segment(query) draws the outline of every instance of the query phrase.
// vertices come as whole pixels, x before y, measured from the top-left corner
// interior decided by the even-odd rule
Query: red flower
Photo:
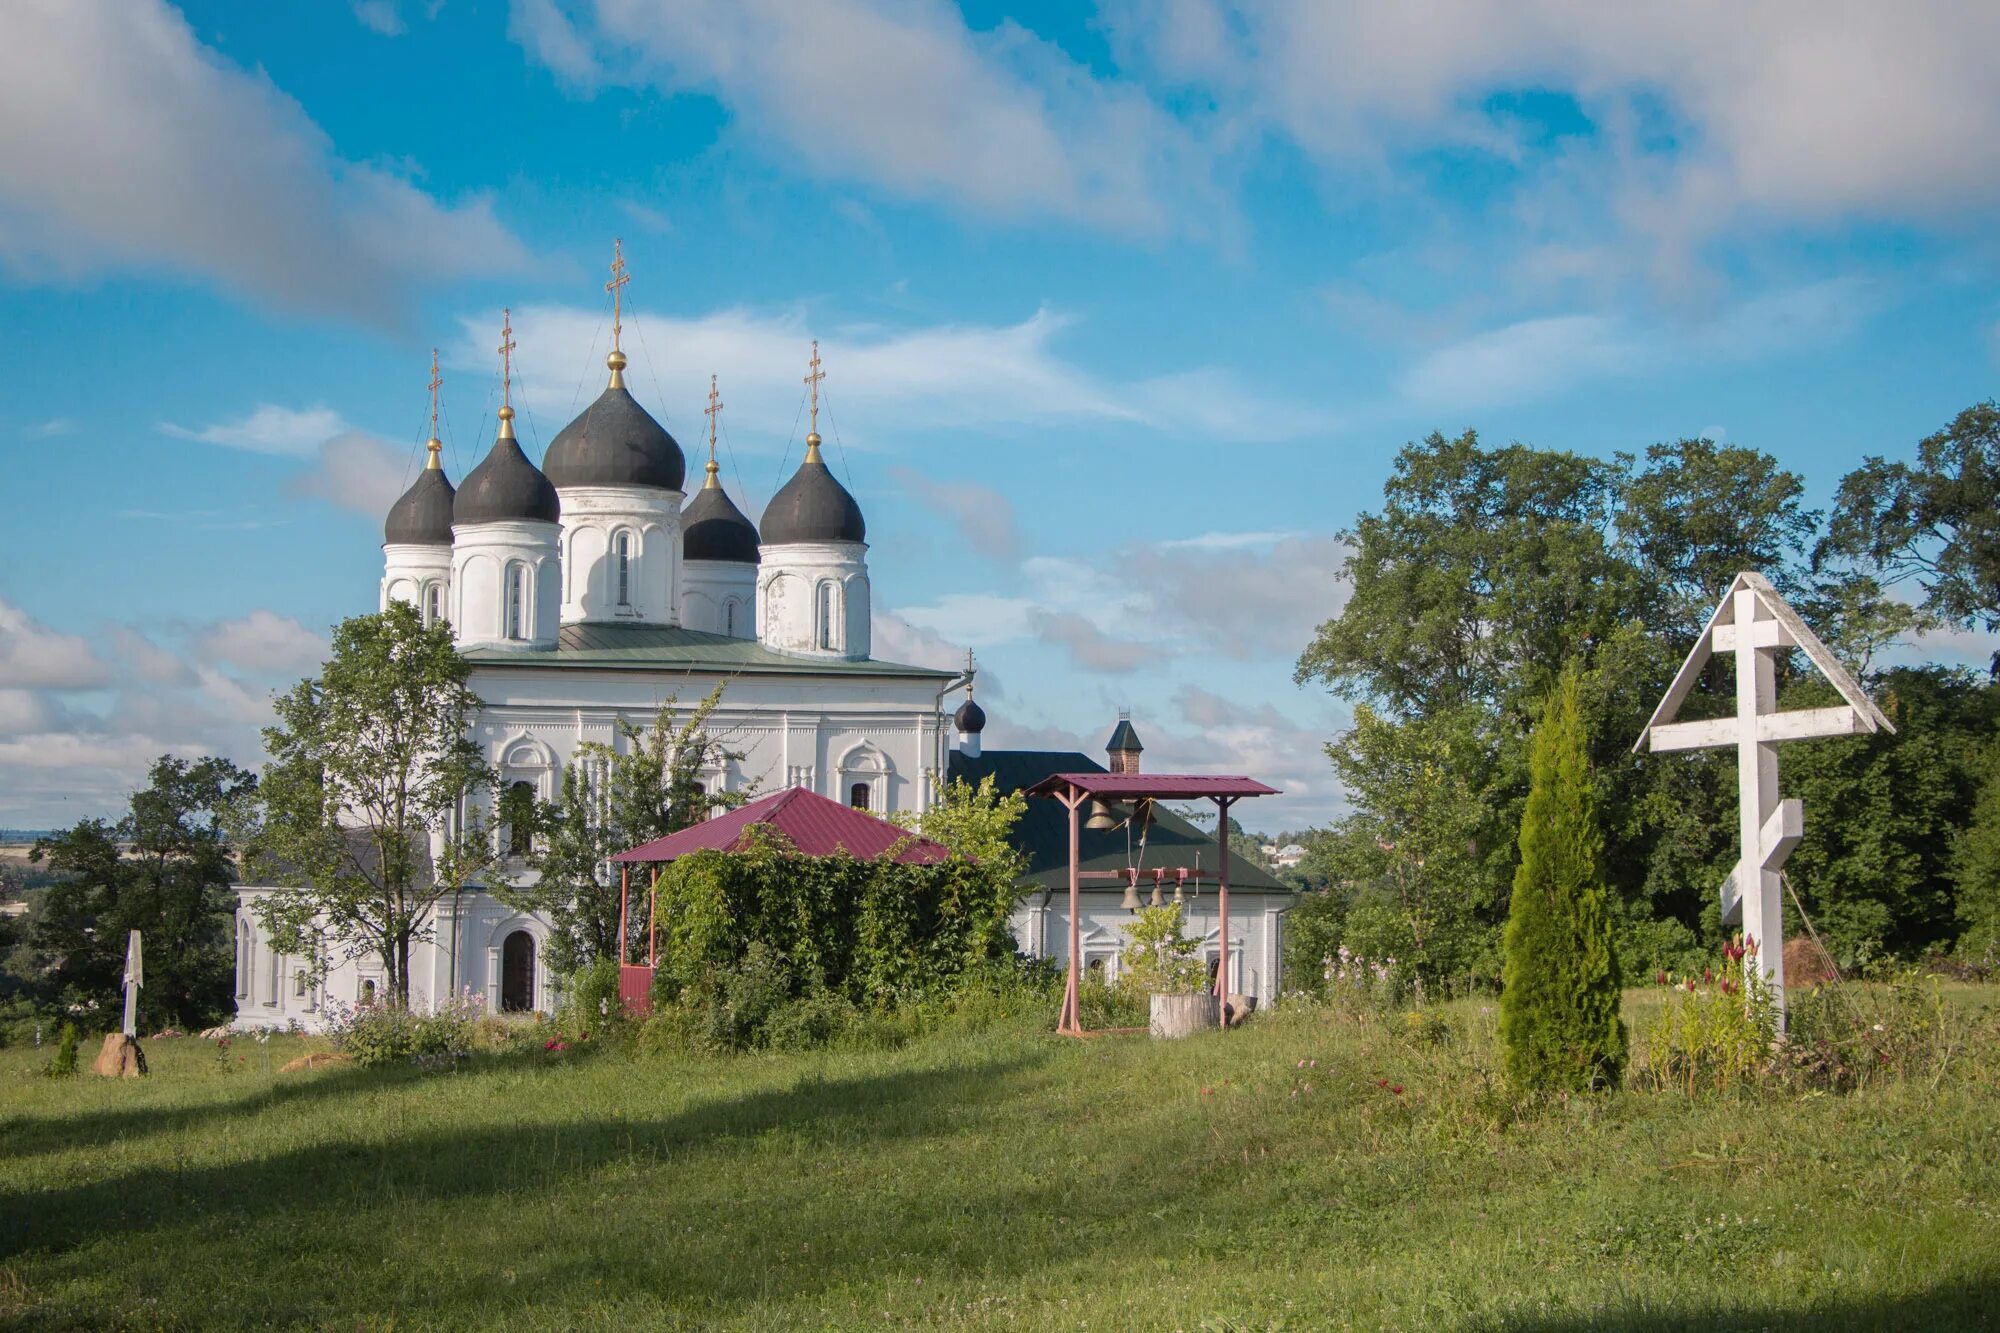
[[[1404,1086],[1400,1084],[1397,1084],[1391,1089],[1394,1095],[1401,1096],[1404,1092]]]
[[[1712,968],[1705,967],[1703,974],[1703,983],[1712,983],[1714,979]]]
[[[1669,978],[1666,970],[1660,970],[1657,976],[1657,983],[1662,986],[1669,985]]]
[[[1385,1078],[1378,1080],[1378,1087],[1387,1088],[1390,1086],[1389,1081]]]

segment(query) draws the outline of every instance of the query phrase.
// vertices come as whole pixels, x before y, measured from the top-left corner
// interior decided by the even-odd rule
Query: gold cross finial
[[[965,671],[967,698],[972,699],[974,691],[974,682],[976,674],[973,650],[968,649],[966,653],[966,660]]]
[[[804,382],[809,386],[811,419],[807,441],[808,450],[807,461],[817,461],[820,441],[816,426],[818,406],[819,384],[825,377],[818,351],[817,339],[812,341],[812,352],[809,364],[810,372]]]
[[[605,285],[605,290],[614,296],[613,351],[619,351],[621,346],[622,314],[622,287],[630,281],[626,263],[622,257],[622,238],[614,238],[614,263],[610,266],[611,278]]]
[[[430,470],[441,469],[441,443],[438,436],[438,391],[442,382],[438,366],[438,351],[434,346],[431,365],[431,376],[428,386],[430,394],[430,433],[427,445],[428,456],[426,466]]]
[[[514,438],[511,424],[514,414],[511,404],[511,353],[517,346],[512,337],[510,308],[503,308],[503,341],[497,350],[503,359],[503,404],[498,413],[501,424],[500,434],[502,438]]]
[[[708,432],[708,456],[704,489],[719,488],[718,476],[719,470],[716,460],[716,434],[720,411],[723,405],[719,398],[716,376],[712,374],[709,395],[709,404],[704,413],[709,417]]]

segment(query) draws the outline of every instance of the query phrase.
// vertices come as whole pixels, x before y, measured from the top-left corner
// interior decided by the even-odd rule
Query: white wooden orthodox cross
[[[1775,1004],[1781,1029],[1784,1016],[1784,966],[1780,869],[1803,833],[1802,802],[1778,797],[1778,741],[1896,730],[1847,670],[1760,573],[1738,573],[1633,748],[1657,752],[1735,745],[1738,759],[1740,858],[1721,888],[1723,925],[1740,925],[1744,937],[1746,977],[1760,972]],[[1834,707],[1778,712],[1776,704],[1776,668],[1778,653],[1799,648],[1845,701]],[[1733,716],[1701,721],[1673,721],[1713,653],[1735,653],[1736,709]]]
[[[134,929],[129,932],[128,950],[123,981],[125,997],[122,1033],[128,1037],[136,1037],[136,1027],[138,992],[142,985],[142,958],[141,931]]]

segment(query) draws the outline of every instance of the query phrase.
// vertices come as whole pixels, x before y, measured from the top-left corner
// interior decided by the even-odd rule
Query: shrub
[[[55,1078],[73,1077],[77,1073],[79,1058],[79,1034],[74,1022],[65,1022],[62,1027],[56,1052],[44,1071],[47,1076]]]
[[[640,1026],[635,1046],[641,1055],[654,1056],[686,1054],[700,1049],[706,1022],[706,1011],[692,1005],[674,1003],[656,1006]]]
[[[585,1033],[614,1032],[630,1020],[619,994],[620,971],[617,959],[601,956],[571,974],[558,1014],[558,1025],[568,1034],[579,1037]]]
[[[1626,1058],[1618,961],[1612,947],[1607,891],[1602,870],[1602,835],[1597,819],[1575,669],[1564,674],[1535,731],[1531,753],[1531,783],[1519,837],[1520,855],[1504,937],[1505,957],[1499,1024],[1507,1072],[1517,1088],[1530,1092],[1575,1091],[1618,1084]]]
[[[1936,980],[1913,968],[1898,972],[1887,985],[1863,990],[1842,985],[1788,991],[1789,1040],[1784,1051],[1784,1068],[1805,1086],[1843,1090],[1879,1081],[1940,1076],[1954,1052],[1969,1046],[1961,1029],[1962,1020],[1943,995]]]
[[[1143,993],[1188,994],[1202,992],[1207,982],[1206,970],[1199,957],[1200,941],[1183,934],[1184,907],[1180,902],[1139,908],[1128,929],[1130,942],[1121,956],[1123,971],[1120,983]]]
[[[766,1018],[761,1031],[762,1044],[778,1050],[805,1050],[818,1048],[834,1043],[854,1028],[860,1016],[853,1004],[835,992],[820,989],[778,1005]]]
[[[1651,1086],[1694,1094],[1704,1091],[1725,1091],[1754,1083],[1770,1061],[1776,1029],[1775,1011],[1761,982],[1751,982],[1748,992],[1726,972],[1721,982],[1671,981],[1667,1002],[1647,1034],[1644,1055],[1644,1077]]]
[[[789,978],[783,959],[761,941],[752,942],[737,965],[713,970],[699,989],[706,1013],[702,1042],[710,1050],[745,1050],[759,1044],[767,1023],[791,998]]]
[[[452,1065],[471,1054],[479,1026],[486,1015],[484,996],[469,989],[428,1013],[417,1013],[400,1005],[380,1004],[352,1009],[330,998],[325,1008],[326,1030],[336,1049],[350,1055],[364,1068],[407,1062],[429,1067]]]

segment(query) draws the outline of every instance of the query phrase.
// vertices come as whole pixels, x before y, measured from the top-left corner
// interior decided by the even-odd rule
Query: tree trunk
[[[410,997],[410,959],[411,943],[409,934],[405,932],[398,937],[395,944],[395,959],[393,965],[392,987],[400,1007],[408,1009]]]

